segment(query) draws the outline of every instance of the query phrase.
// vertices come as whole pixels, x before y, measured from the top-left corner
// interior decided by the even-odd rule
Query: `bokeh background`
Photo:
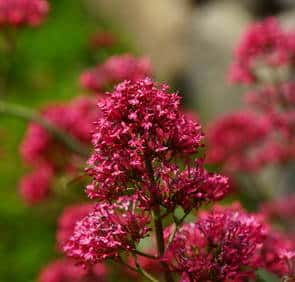
[[[203,125],[217,116],[239,106],[241,88],[230,86],[226,83],[226,72],[231,59],[232,50],[242,30],[250,21],[272,15],[277,15],[285,26],[295,26],[295,1],[291,0],[211,0],[193,1],[181,0],[50,0],[51,9],[48,19],[39,29],[24,29],[18,34],[15,52],[8,60],[7,56],[0,54],[0,65],[7,67],[8,79],[0,90],[2,96],[9,101],[36,108],[49,102],[67,100],[82,92],[78,83],[78,77],[82,70],[104,60],[109,55],[127,52],[150,57],[158,80],[168,82],[184,96],[184,101],[188,108],[199,113]],[[26,170],[20,159],[18,151],[19,144],[23,136],[26,125],[24,121],[1,116],[0,123],[0,281],[22,282],[27,281],[35,281],[40,268],[56,256],[54,247],[56,218],[65,202],[65,199],[45,204],[41,207],[28,207],[20,199],[17,188],[20,177]],[[94,33],[106,31],[114,35],[115,43],[111,47],[93,49],[89,44],[89,39]],[[272,173],[272,183],[277,178]]]

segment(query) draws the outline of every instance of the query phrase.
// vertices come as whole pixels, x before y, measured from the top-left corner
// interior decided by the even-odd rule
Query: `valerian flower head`
[[[93,179],[92,183],[86,188],[89,198],[98,198],[102,200],[109,200],[128,193],[137,193],[144,194],[148,197],[157,194],[157,186],[160,180],[154,177],[153,173],[161,174],[160,169],[165,169],[165,164],[178,157],[185,160],[190,159],[192,155],[197,153],[202,145],[203,136],[200,125],[183,113],[180,109],[180,97],[175,93],[169,93],[167,85],[158,85],[148,78],[134,82],[125,81],[117,86],[103,101],[99,106],[102,113],[102,118],[98,120],[93,138],[95,150],[89,161],[88,173]]]
[[[185,224],[176,235],[167,252],[167,258],[171,263],[172,269],[178,271],[182,276],[182,281],[244,281],[253,276],[257,266],[257,262],[256,254],[260,250],[265,234],[264,226],[256,217],[248,214],[239,207],[225,208],[216,208],[210,212],[203,213],[197,222]],[[166,235],[168,237],[170,231],[168,228]]]
[[[102,282],[107,281],[106,276],[106,267],[102,264],[98,264],[90,268],[86,269],[76,265],[75,261],[68,259],[59,259],[54,261],[49,264],[43,269],[41,271],[38,278],[38,282],[94,282],[98,281]]]
[[[30,176],[26,176],[22,183],[22,193],[28,200],[29,194],[23,191],[30,191],[31,196],[40,194],[41,186],[32,185],[32,178],[37,178],[33,176],[41,175],[44,176],[44,170],[39,167],[45,167],[50,168],[50,174],[46,174],[47,178],[41,177],[43,180],[43,191],[47,193],[42,193],[43,196],[48,195],[49,185],[49,175],[51,179],[56,175],[74,173],[85,161],[77,154],[72,152],[43,127],[35,122],[31,122],[28,127],[21,145],[20,150],[23,161],[37,171]],[[49,106],[41,112],[41,115],[55,126],[63,130],[77,139],[85,146],[91,144],[91,132],[94,128],[93,123],[97,118],[98,114],[96,104],[96,100],[93,98],[79,97],[69,103],[54,105]],[[46,197],[35,197],[41,199]],[[41,180],[36,179],[37,182]],[[38,202],[34,200],[33,202]]]
[[[161,179],[157,189],[157,197],[163,205],[169,210],[174,210],[177,206],[181,206],[186,211],[188,211],[201,206],[201,204],[216,201],[222,199],[229,191],[229,187],[228,178],[218,174],[212,173],[208,173],[204,168],[202,160],[196,160],[192,165],[188,165],[182,170],[175,164],[168,164],[161,166],[155,170],[155,178]]]
[[[49,10],[49,5],[47,0],[0,0],[0,28],[4,26],[17,26],[15,27],[24,26],[37,26],[41,24],[44,19],[47,15]]]
[[[76,222],[80,221],[92,211],[94,207],[94,203],[83,203],[85,204],[78,203],[80,204],[76,204],[69,206],[66,207],[63,212],[60,216],[58,220],[57,232],[56,237],[58,248],[62,250],[65,243],[68,241],[74,230]]]
[[[137,244],[140,240],[148,235],[149,229],[148,225],[150,220],[149,216],[143,211],[138,208],[136,197],[121,197],[115,204],[101,203],[97,204],[94,210],[81,220],[77,222],[73,234],[64,247],[64,250],[68,256],[76,259],[84,264],[94,264],[102,261],[108,258],[114,258],[118,257],[119,253],[125,251],[131,251],[135,250]]]
[[[229,78],[232,83],[237,83],[251,84],[257,82],[257,70],[261,67],[268,67],[275,68],[284,65],[290,65],[294,64],[295,45],[294,42],[294,31],[285,32],[281,27],[275,18],[267,18],[267,19],[249,26],[242,38],[235,51],[235,55],[234,62],[230,70]]]
[[[91,141],[91,133],[93,129],[93,122],[97,119],[98,115],[96,104],[96,100],[88,97],[79,97],[68,103],[64,103],[48,106],[42,110],[41,115],[50,122],[59,128],[74,136],[76,138],[83,144],[88,145]],[[40,125],[33,122],[29,124],[29,125],[20,148],[22,158],[27,163],[33,165],[37,165],[41,162],[49,163],[57,170],[66,166],[69,162],[65,162],[65,154],[62,153],[68,150],[67,148],[53,137],[49,132]],[[68,154],[67,159],[70,154]]]
[[[230,171],[252,171],[257,169],[263,165],[266,161],[265,157],[270,157],[270,154],[264,154],[265,144],[270,132],[271,126],[268,119],[261,117],[254,113],[249,111],[239,112],[227,115],[217,120],[208,130],[208,150],[207,161],[210,163],[214,163],[223,164],[225,168]]]
[[[122,55],[114,56],[108,59],[102,64],[97,65],[96,67],[85,71],[81,74],[80,78],[80,82],[82,87],[91,91],[98,92],[103,91],[107,88],[112,86],[117,83],[124,80],[130,80],[135,81],[146,77],[152,75],[152,68],[150,62],[147,58],[143,57],[137,58],[129,54]]]

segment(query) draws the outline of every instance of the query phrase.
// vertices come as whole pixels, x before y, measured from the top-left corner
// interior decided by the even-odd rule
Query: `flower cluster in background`
[[[149,61],[146,57],[136,58],[129,54],[114,56],[108,59],[102,64],[100,64],[95,67],[85,71],[81,74],[80,79],[80,83],[82,87],[90,91],[95,93],[100,92],[104,92],[107,88],[112,86],[117,83],[124,80],[130,80],[134,81],[138,79],[144,78],[152,74],[152,69],[151,65]]]
[[[283,164],[293,160],[295,156],[295,142],[294,135],[295,129],[294,84],[295,34],[294,30],[285,31],[273,17],[251,25],[245,33],[235,52],[234,63],[230,71],[231,83],[246,83],[253,87],[246,95],[245,104],[246,112],[236,112],[221,118],[211,125],[208,134],[208,144],[209,149],[208,162],[223,164],[226,169],[232,171],[256,171],[270,164]]]
[[[0,27],[8,27],[13,26],[17,27],[22,26],[37,26],[41,24],[44,19],[47,15],[49,10],[49,3],[45,0],[0,0]]]
[[[53,176],[57,176],[64,173],[73,174],[83,166],[83,159],[77,154],[70,151],[67,147],[54,137],[45,129],[39,124],[32,122],[29,125],[20,148],[22,158],[25,163],[33,168],[33,172],[24,177],[20,184],[21,193],[23,197],[28,203],[33,204],[43,200],[49,195],[51,185],[53,180]],[[69,103],[52,105],[48,106],[41,111],[41,115],[53,124],[62,129],[74,137],[87,147],[91,142],[91,132],[93,129],[93,123],[99,114],[96,108],[96,99],[89,97],[78,97]]]

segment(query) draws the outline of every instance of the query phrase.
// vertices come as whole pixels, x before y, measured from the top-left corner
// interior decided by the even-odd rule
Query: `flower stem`
[[[161,215],[160,205],[157,202],[156,196],[154,192],[156,185],[154,177],[154,173],[150,158],[146,154],[145,159],[145,163],[148,175],[150,179],[152,188],[151,186],[150,192],[152,200],[152,202],[154,206],[152,212],[153,218],[156,237],[158,256],[161,260],[165,252],[165,244],[163,230],[163,225]],[[174,281],[172,275],[166,262],[162,261],[160,261],[160,263],[163,269],[166,282],[172,282]]]
[[[136,254],[140,256],[147,257],[148,258],[157,260],[159,258],[153,255],[142,252],[138,250],[136,250],[135,249],[134,254]]]
[[[138,263],[136,257],[136,256],[134,257],[135,261],[136,267],[134,267],[125,262],[120,256],[117,261],[118,262],[122,265],[135,272],[139,273],[150,281],[153,282],[160,282],[156,279],[150,274],[143,269],[141,267]]]
[[[8,102],[0,101],[0,114],[8,115],[20,118],[37,123],[47,130],[51,134],[57,139],[65,145],[71,150],[76,153],[82,156],[87,158],[89,157],[89,153],[88,149],[83,146],[78,140],[63,130],[57,127],[51,122],[40,115],[36,112],[23,106],[18,105],[9,103]]]
[[[159,281],[146,271],[140,266],[137,260],[137,257],[136,256],[134,257],[137,271],[140,273],[150,281],[153,282],[159,282]]]
[[[173,241],[175,236],[179,229],[182,225],[185,219],[189,214],[192,211],[190,210],[186,212],[181,218],[176,220],[176,217],[174,217],[174,222],[175,220],[174,227],[174,228],[170,236],[169,237],[167,245],[167,249],[168,249]]]

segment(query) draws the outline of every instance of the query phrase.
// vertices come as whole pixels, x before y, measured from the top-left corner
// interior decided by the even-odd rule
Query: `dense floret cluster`
[[[86,264],[94,264],[102,261],[108,258],[114,258],[118,257],[120,252],[125,251],[134,251],[139,240],[147,236],[149,229],[148,224],[150,220],[149,215],[139,209],[137,199],[134,197],[121,197],[115,204],[101,203],[97,204],[94,210],[76,224],[74,232],[64,248],[65,252],[71,257],[75,258]]]
[[[89,161],[88,173],[92,176],[93,180],[87,188],[88,197],[109,200],[131,192],[137,194],[147,207],[157,203],[169,209],[179,205],[186,209],[198,207],[200,202],[222,198],[228,189],[227,179],[217,175],[212,175],[204,171],[200,162],[190,163],[191,156],[197,153],[202,145],[203,136],[200,125],[180,111],[180,97],[174,93],[169,93],[167,85],[157,85],[149,79],[134,82],[126,81],[118,85],[115,89],[99,106],[103,116],[97,123],[96,130],[93,136],[95,151]],[[182,173],[180,168],[175,162],[175,158],[180,158],[186,161],[187,166]]]
[[[184,224],[176,234],[167,252],[167,258],[171,263],[172,269],[180,273],[182,277],[180,281],[244,281],[253,278],[257,269],[263,267],[274,273],[281,275],[288,273],[287,263],[281,258],[281,251],[294,247],[289,240],[283,238],[279,233],[274,233],[263,220],[261,216],[247,213],[237,205],[233,205],[232,207],[224,208],[217,206],[211,211],[201,213],[199,220],[195,223]],[[171,233],[171,228],[166,229],[166,237],[169,238]]]

